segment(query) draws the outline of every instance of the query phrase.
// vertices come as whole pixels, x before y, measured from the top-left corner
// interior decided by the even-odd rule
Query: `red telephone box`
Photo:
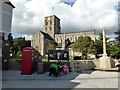
[[[32,74],[33,70],[32,72],[33,62],[32,58],[34,50],[32,47],[25,47],[27,48],[23,48],[22,57],[22,61],[21,74]]]

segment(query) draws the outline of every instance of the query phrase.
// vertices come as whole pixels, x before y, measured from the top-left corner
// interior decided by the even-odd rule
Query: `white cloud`
[[[26,40],[31,40],[32,39],[32,35],[24,35],[21,37],[25,37]]]
[[[51,15],[53,11],[52,12],[52,7],[54,7],[54,14],[58,16],[61,20],[61,22],[62,32],[79,31],[87,30],[92,29],[96,29],[97,32],[99,32],[101,28],[105,26],[110,34],[113,34],[115,29],[117,28],[117,19],[118,13],[119,12],[115,11],[114,7],[117,3],[120,0],[77,0],[73,6],[72,8],[70,5],[68,5],[63,3],[59,3],[58,4],[59,0],[21,0],[11,0],[11,1],[15,6],[13,18],[13,26],[12,31],[15,32],[22,34],[31,35],[37,31],[42,30],[43,30],[44,24],[44,17],[47,16]]]

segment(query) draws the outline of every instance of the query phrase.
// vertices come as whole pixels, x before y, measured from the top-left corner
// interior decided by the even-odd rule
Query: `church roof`
[[[46,33],[42,31],[40,31],[44,36],[46,38],[50,40],[55,40],[51,38],[50,35],[49,35]]]
[[[85,34],[90,33],[95,34],[95,30],[90,30],[88,31],[84,31],[72,32],[63,33],[55,34],[55,36],[60,35],[62,35],[67,34],[65,35],[70,34],[74,34],[85,33],[83,34],[87,33]]]
[[[56,15],[50,15],[52,16],[47,16],[44,18],[53,17],[54,17],[60,20]]]
[[[44,36],[45,38],[50,40],[54,42],[56,44],[57,44],[55,40],[51,37],[50,36],[50,35],[42,31],[40,31]]]
[[[7,4],[13,7],[14,8],[16,7],[8,0],[2,0],[2,2]]]

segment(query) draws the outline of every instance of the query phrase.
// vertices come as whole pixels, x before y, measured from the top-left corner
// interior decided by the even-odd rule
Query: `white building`
[[[5,32],[4,33],[5,35],[5,39],[7,39],[7,36],[10,32],[11,34],[11,26],[12,18],[13,8],[15,8],[9,0],[0,0],[0,32]],[[1,34],[2,34],[3,33],[1,33]]]
[[[0,0],[0,57],[2,53],[2,37],[4,32],[5,40],[7,40],[7,37],[10,32],[11,34],[11,27],[12,17],[13,9],[15,8],[9,0]]]

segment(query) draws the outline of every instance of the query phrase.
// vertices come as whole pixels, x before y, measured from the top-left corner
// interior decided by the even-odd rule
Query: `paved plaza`
[[[37,74],[37,72],[34,73],[30,75],[21,75],[21,71],[17,70],[6,70],[2,72],[2,76],[3,75],[1,82],[2,80],[2,88],[118,88],[119,84],[118,83],[118,79],[120,79],[120,75],[119,75],[120,73],[119,72],[115,72],[99,71],[89,71],[75,72],[71,72],[68,74],[57,77],[57,78],[53,76],[50,77],[48,74],[50,73],[48,72],[43,73],[45,74]]]

